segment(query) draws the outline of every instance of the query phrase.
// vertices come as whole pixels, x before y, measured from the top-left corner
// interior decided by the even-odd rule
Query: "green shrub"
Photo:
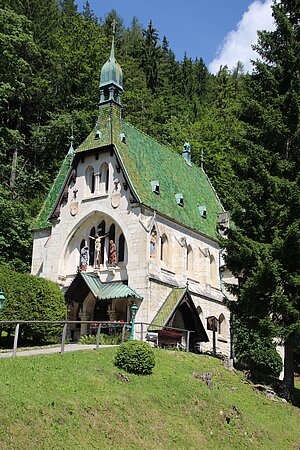
[[[84,335],[82,336],[81,336],[78,342],[79,344],[84,345],[96,344],[96,335]]]
[[[127,372],[146,375],[147,374],[151,374],[153,369],[155,365],[155,360],[153,351],[147,343],[139,341],[129,341],[120,345],[117,351],[115,358],[115,365],[120,368],[126,370]]]
[[[121,343],[122,339],[122,332],[118,331],[111,335],[100,333],[100,344],[103,345],[117,345]],[[96,344],[96,334],[93,334],[89,335],[85,335],[80,337],[79,344],[85,345],[88,344]],[[126,331],[125,335],[125,339],[126,341],[129,337],[129,333],[130,332]]]
[[[0,320],[65,320],[66,316],[66,306],[63,294],[58,285],[46,279],[26,274],[21,274],[13,271],[4,266],[0,267],[0,289],[4,291],[5,297],[4,308],[0,315]],[[56,342],[62,331],[62,325],[40,324],[22,324],[20,327],[20,338],[24,340],[29,340],[35,343],[45,343]],[[13,332],[14,326],[5,326],[1,328]]]

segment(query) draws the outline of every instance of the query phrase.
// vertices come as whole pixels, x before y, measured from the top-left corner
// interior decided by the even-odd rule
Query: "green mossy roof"
[[[182,156],[172,151],[152,138],[124,121],[121,121],[120,108],[115,105],[107,105],[100,109],[97,122],[93,130],[81,145],[76,149],[76,154],[101,148],[113,144],[119,155],[134,190],[142,204],[182,224],[213,238],[218,238],[216,229],[218,214],[223,210],[219,200],[205,173],[196,165],[189,166]],[[50,225],[48,219],[54,207],[71,163],[66,159],[63,164],[38,218],[35,228],[41,228]],[[153,193],[151,184],[153,180],[158,180],[160,189],[160,195]],[[179,206],[176,201],[175,194],[183,194],[184,207]],[[198,206],[205,206],[207,211],[207,219],[202,218],[199,211]],[[126,143],[121,142],[120,133],[125,131]],[[97,129],[101,132],[101,139],[95,139]]]
[[[174,288],[170,293],[159,310],[152,321],[151,325],[149,326],[148,331],[152,331],[157,330],[161,328],[166,325],[172,314],[181,300],[186,290],[185,288]]]
[[[196,165],[189,166],[181,155],[177,154],[127,123],[123,121],[123,128],[126,134],[126,144],[116,144],[119,152],[130,179],[142,203],[147,206],[177,221],[206,235],[216,238],[218,234],[216,230],[218,215],[222,210],[220,203],[205,173]],[[153,193],[151,183],[157,179],[159,183],[160,195]],[[183,194],[184,207],[179,206],[176,201],[175,194]],[[200,214],[198,206],[205,206],[207,210],[207,218],[203,219]]]
[[[63,161],[61,165],[58,173],[49,191],[45,201],[39,214],[34,224],[34,229],[39,229],[51,227],[51,222],[49,221],[49,217],[61,193],[65,183],[65,181],[68,176],[71,165],[73,160],[73,154],[68,154]]]

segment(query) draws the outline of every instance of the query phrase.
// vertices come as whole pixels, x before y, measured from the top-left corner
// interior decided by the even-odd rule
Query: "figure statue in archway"
[[[117,257],[116,246],[113,240],[110,240],[109,243],[109,256],[108,263],[111,265],[115,266],[117,261]]]
[[[81,249],[80,254],[80,270],[85,271],[87,270],[87,268],[89,260],[89,250],[87,245],[86,245]]]
[[[91,236],[89,236],[90,238],[95,240],[95,248],[96,258],[95,256],[96,267],[100,267],[101,259],[101,240],[108,236],[108,234],[103,235],[105,236],[99,236],[98,233],[95,237]]]
[[[153,258],[155,257],[156,253],[156,242],[157,234],[154,228],[151,233],[150,242],[150,257]]]

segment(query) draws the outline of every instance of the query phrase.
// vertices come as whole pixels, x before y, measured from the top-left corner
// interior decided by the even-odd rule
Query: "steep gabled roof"
[[[121,119],[121,112],[118,106],[111,104],[100,109],[97,122],[93,130],[81,145],[76,149],[76,155],[89,151],[100,150],[112,144],[129,182],[138,199],[142,204],[179,223],[213,238],[218,238],[216,229],[219,213],[224,210],[208,178],[202,169],[192,163],[190,167],[181,156]],[[48,218],[55,206],[54,192],[58,192],[58,179],[55,179],[55,188],[47,200],[36,224],[37,228],[49,225]],[[157,179],[159,185],[159,195],[153,192],[151,183]],[[179,206],[176,200],[175,194],[182,194],[183,200],[183,206]],[[205,218],[201,217],[198,206],[205,206],[207,213]],[[121,138],[121,133],[125,133],[125,143]],[[96,132],[100,133],[100,138],[95,140]],[[52,210],[50,205],[52,200]],[[61,176],[63,172],[61,168]]]
[[[123,121],[123,126],[126,136],[126,144],[120,143],[117,147],[130,179],[142,203],[154,210],[184,225],[194,229],[206,235],[216,238],[217,234],[216,227],[219,214],[223,209],[205,173],[196,165],[189,166],[182,156],[172,151],[165,146],[160,144],[154,139]],[[151,181],[159,181],[159,196],[152,191]],[[202,218],[198,207],[205,205],[207,212],[206,218]],[[176,200],[175,194],[182,194],[183,200],[183,206],[179,206]]]
[[[174,288],[167,297],[162,305],[156,314],[151,324],[148,328],[148,331],[151,331],[161,329],[165,326],[173,314],[186,292],[186,288]]]
[[[34,229],[39,229],[51,227],[51,222],[49,221],[50,215],[64,187],[67,178],[69,174],[73,159],[73,155],[68,153],[64,159],[61,165],[57,175],[49,191],[41,210],[38,215],[34,224]]]

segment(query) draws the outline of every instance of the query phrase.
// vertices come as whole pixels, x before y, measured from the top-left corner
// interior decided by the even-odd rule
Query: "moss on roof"
[[[49,217],[61,193],[70,170],[72,164],[73,158],[73,154],[67,154],[61,165],[57,175],[49,191],[45,201],[38,216],[37,217],[33,227],[33,229],[39,229],[51,227],[51,222],[49,221]]]
[[[182,298],[187,289],[184,288],[174,288],[170,293],[158,311],[148,329],[148,331],[152,331],[160,329],[165,326]]]
[[[190,167],[181,156],[121,119],[120,108],[114,104],[105,106],[100,109],[97,122],[93,130],[81,145],[76,149],[76,154],[107,146],[113,144],[123,164],[133,188],[142,204],[184,225],[213,238],[217,238],[216,227],[219,213],[223,210],[218,198],[205,172],[193,163]],[[65,159],[36,223],[36,228],[49,226],[48,218],[51,213],[68,172],[67,168],[68,164]],[[153,180],[158,180],[160,192],[158,196],[153,192],[151,184]],[[183,194],[183,207],[177,204],[175,194]],[[205,206],[207,211],[206,218],[201,217],[198,206]],[[126,143],[122,142],[120,135],[124,131]],[[100,139],[95,139],[96,131],[100,131]]]
[[[165,146],[160,144],[154,139],[123,121],[123,128],[126,134],[126,144],[120,143],[116,145],[133,185],[142,203],[180,223],[196,230],[206,235],[216,238],[217,234],[216,228],[219,213],[222,211],[222,207],[205,173],[196,165],[189,166],[182,156],[170,150]],[[159,196],[152,191],[151,181],[159,181]],[[202,218],[197,206],[205,206],[207,211],[207,218]],[[175,194],[183,194],[183,207],[177,204]]]

